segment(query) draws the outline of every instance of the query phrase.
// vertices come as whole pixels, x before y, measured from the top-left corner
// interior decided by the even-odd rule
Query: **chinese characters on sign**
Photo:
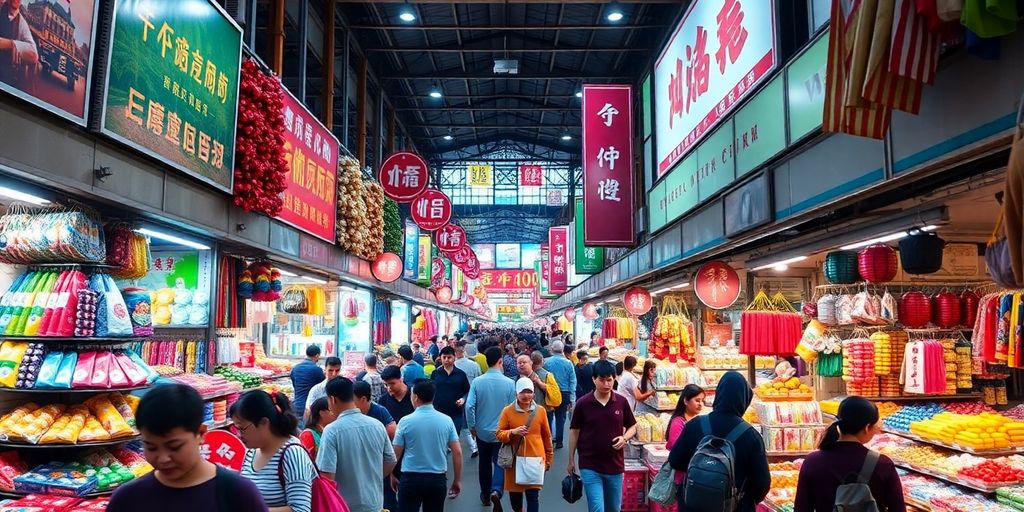
[[[635,238],[633,216],[634,211],[633,168],[634,164],[633,145],[632,87],[627,85],[584,85],[582,106],[583,114],[583,171],[584,175],[583,218],[575,220],[584,224],[584,244],[590,246],[632,246]]]
[[[414,153],[402,151],[390,155],[381,166],[378,173],[378,180],[384,190],[386,196],[399,203],[409,203],[427,189],[429,184],[429,168],[426,162],[418,155]]]
[[[574,249],[575,270],[576,274],[595,274],[601,271],[604,267],[604,247],[586,246],[584,242],[584,211],[582,198],[577,198],[575,202],[574,233],[573,241],[574,243]]]
[[[651,308],[653,304],[653,300],[649,292],[644,288],[637,285],[626,290],[623,299],[624,308],[631,314],[638,316],[646,314]]]
[[[201,455],[204,459],[237,472],[241,470],[246,451],[245,446],[239,438],[231,433],[223,430],[210,430],[205,435],[200,450]]]
[[[436,231],[449,223],[452,213],[452,204],[447,195],[436,189],[428,189],[411,202],[410,209],[411,217],[420,229],[426,231]]]
[[[542,165],[522,164],[519,166],[520,178],[519,186],[525,186],[538,187],[543,186],[544,169]]]
[[[655,114],[657,170],[658,178],[668,171],[769,74],[776,65],[773,0],[695,0],[690,6],[665,49],[656,62],[654,91],[658,108]]]
[[[486,164],[481,164],[477,165],[467,165],[468,183],[470,187],[491,187],[493,184],[493,166]]]
[[[393,253],[385,252],[374,262],[371,268],[374,277],[381,282],[390,283],[395,281],[403,274],[403,263],[400,257]]]
[[[435,244],[439,250],[445,253],[452,253],[466,246],[467,243],[465,230],[461,226],[449,223],[440,228],[435,234]]]
[[[701,302],[713,309],[723,309],[732,305],[740,295],[740,280],[738,275],[732,267],[722,261],[712,261],[701,266],[694,276],[694,291]]]
[[[534,289],[537,285],[538,277],[537,273],[533,269],[527,270],[482,270],[479,279],[480,283],[489,293],[498,292],[521,291],[526,291]]]
[[[565,226],[549,227],[549,254],[550,260],[549,269],[550,275],[549,292],[553,294],[561,294],[568,291],[568,228]]]
[[[315,236],[333,243],[336,236],[336,178],[339,149],[339,141],[291,93],[284,89],[284,149],[289,171],[286,190],[283,195],[283,207],[277,218]]]

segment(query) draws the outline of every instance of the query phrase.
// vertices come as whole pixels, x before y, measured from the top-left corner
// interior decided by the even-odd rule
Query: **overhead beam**
[[[527,125],[513,124],[413,124],[412,128],[435,129],[471,129],[475,128],[480,129],[527,129],[550,128],[559,129],[572,128],[579,129],[582,127],[578,124],[546,124],[542,125],[534,124]]]
[[[540,112],[544,111],[551,112],[579,112],[581,107],[535,107],[531,108],[517,107],[513,108],[505,107],[483,107],[479,106],[469,107],[462,105],[454,105],[450,107],[427,107],[423,108],[409,107],[399,107],[394,109],[397,111],[411,111],[427,113],[445,113],[450,112],[454,113],[470,111],[471,112]]]
[[[649,24],[627,25],[568,25],[564,26],[544,25],[478,25],[472,26],[444,24],[430,25],[381,25],[356,24],[348,26],[351,30],[415,30],[482,31],[551,31],[556,30],[567,31],[608,30],[653,29],[664,29],[664,25]]]
[[[544,46],[539,45],[522,48],[503,48],[492,45],[472,47],[466,46],[451,45],[442,47],[419,46],[415,47],[390,47],[384,46],[364,48],[365,52],[397,52],[420,53],[506,53],[510,54],[523,53],[558,53],[591,52],[652,52],[653,48],[643,47],[625,47],[619,46],[597,47],[566,47]]]
[[[621,4],[677,4],[681,0],[556,0],[558,1],[550,0],[373,0],[373,3],[397,3],[420,4],[450,4],[454,3],[491,4],[549,4],[553,3],[576,4],[607,4],[616,1]],[[366,3],[367,0],[336,0],[340,3]]]
[[[470,94],[465,95],[453,94],[445,94],[443,99],[470,99],[482,102],[484,101],[517,100],[530,101],[539,98],[564,99],[570,99],[577,97],[573,94],[536,94],[528,95],[506,94],[482,94],[478,95]],[[413,101],[429,101],[436,102],[437,100],[428,96],[406,96],[398,99]]]
[[[477,80],[557,80],[561,79],[572,80],[633,80],[632,75],[620,74],[598,73],[579,71],[556,71],[549,73],[543,70],[522,71],[518,74],[495,74],[491,68],[466,71],[455,70],[416,74],[381,75],[380,80],[384,81],[397,80],[464,80],[468,79]]]

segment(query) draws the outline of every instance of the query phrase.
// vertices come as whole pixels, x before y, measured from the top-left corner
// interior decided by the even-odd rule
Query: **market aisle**
[[[542,511],[587,511],[585,497],[571,505],[561,498],[561,481],[565,475],[565,470],[568,460],[568,449],[566,447],[560,450],[555,450],[554,462],[546,477],[545,485],[540,494],[540,507]],[[462,492],[458,498],[446,501],[446,510],[461,512],[471,510],[490,510],[491,507],[483,507],[478,498],[479,493],[478,472],[478,459],[469,457],[469,450],[464,440],[462,444],[465,460],[463,471]],[[507,495],[502,500],[503,510],[507,512],[511,510]],[[452,478],[450,470],[449,475],[449,483]]]

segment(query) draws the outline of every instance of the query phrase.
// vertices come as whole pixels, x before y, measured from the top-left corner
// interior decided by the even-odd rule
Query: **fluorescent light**
[[[756,271],[771,268],[781,267],[785,265],[788,270],[788,265],[794,263],[802,261],[807,259],[807,256],[799,256],[784,260],[775,262],[768,264],[759,266],[755,268],[751,269],[751,271]]]
[[[298,277],[298,274],[291,272],[290,271],[278,268],[279,273],[284,276],[291,277]]]
[[[671,287],[671,289],[677,289],[690,286],[690,283],[688,282],[684,282],[684,283]]]
[[[848,245],[841,247],[841,250],[853,250],[862,248],[870,245],[895,241],[902,239],[909,235],[909,230],[906,230],[879,237]],[[934,225],[928,225],[920,228],[914,228],[926,232],[932,231],[938,229],[938,226]]]
[[[327,284],[328,281],[321,279],[303,275],[304,276],[300,276],[300,278],[318,284]]]
[[[432,98],[442,98],[442,96],[443,96],[441,92],[437,90],[432,90],[428,95]]]
[[[667,287],[669,288],[664,288],[650,293],[653,296],[671,291],[674,288],[670,287]]]
[[[614,12],[610,12],[607,16],[608,21],[615,22],[617,22],[622,20],[624,16],[622,12],[618,11],[612,11]]]
[[[405,22],[412,22],[416,20],[415,14],[411,10],[407,9],[402,11],[399,16],[400,19]]]
[[[443,139],[444,140],[449,141],[453,140],[454,137],[450,134],[447,134],[442,137]]]
[[[773,266],[772,269],[777,272],[784,272],[788,270],[789,266],[785,264],[780,264]]]
[[[199,250],[210,250],[210,247],[202,244],[173,235],[145,228],[140,228],[135,230],[137,232],[148,236],[154,238],[181,245]]]
[[[572,136],[567,134],[561,137],[561,140],[567,141],[572,140]]]
[[[582,98],[583,94],[583,92],[581,91],[577,91],[575,94],[576,97],[578,98]]]
[[[348,286],[341,286],[340,289],[344,291],[354,292],[358,291],[356,289]]]
[[[50,203],[49,200],[30,194],[6,187],[0,186],[0,196],[6,197],[18,201],[26,202],[37,205],[45,205]]]

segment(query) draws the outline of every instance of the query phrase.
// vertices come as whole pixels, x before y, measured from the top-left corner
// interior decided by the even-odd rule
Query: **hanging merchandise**
[[[165,368],[174,368],[186,373],[209,373],[215,365],[217,360],[216,348],[217,344],[216,340],[205,340],[197,338],[185,338],[158,334],[145,342],[135,343],[129,347],[133,350],[127,354],[132,358],[132,353],[137,354],[138,363],[144,363],[163,375]]]
[[[824,377],[842,377],[844,368],[842,350],[842,343],[840,339],[833,334],[827,333],[821,343],[821,347],[818,352],[816,368],[819,376]]]
[[[602,322],[602,338],[606,340],[618,339],[619,340],[633,340],[636,335],[636,331],[634,321],[628,317],[628,313],[622,308],[613,308]]]
[[[256,211],[275,218],[282,210],[284,193],[287,187],[286,179],[289,173],[289,167],[285,154],[285,140],[284,94],[280,80],[261,70],[259,64],[251,59],[245,59],[241,68],[236,136],[236,153],[233,186],[233,203],[246,211]]]
[[[817,358],[820,351],[824,349],[826,327],[822,323],[817,320],[812,319],[807,325],[799,342],[795,350],[796,354],[807,363],[813,364]]]
[[[403,236],[404,228],[399,208],[397,203],[391,199],[384,197],[384,251],[400,255],[403,251]]]
[[[237,293],[240,298],[249,299],[254,302],[275,302],[281,298],[282,284],[280,271],[274,267],[270,261],[258,260],[250,264],[246,269],[242,271],[238,279]]]
[[[359,162],[353,158],[343,155],[338,162],[338,208],[336,226],[338,243],[343,249],[360,258],[369,261],[373,261],[384,251],[385,219],[385,199],[383,190],[377,182],[364,181]]]
[[[68,337],[89,335],[125,337],[134,335],[132,323],[124,298],[111,277],[106,274],[96,273],[88,275],[79,270],[31,270],[17,277],[0,301],[0,330],[6,336]],[[79,304],[80,299],[85,301],[80,309]]]
[[[899,307],[900,321],[905,327],[914,329],[924,327],[932,320],[932,305],[931,300],[923,293],[917,290],[905,292],[901,298]]]
[[[909,394],[942,394],[948,392],[946,372],[946,365],[943,344],[935,340],[914,340],[907,343],[904,354],[904,362],[901,372],[901,381],[904,385],[904,391]],[[956,376],[954,367],[952,378],[953,382],[953,394],[956,389]],[[949,345],[951,349],[953,344],[951,339]]]
[[[392,315],[392,306],[391,301],[379,298],[373,301],[373,316],[374,321],[373,330],[373,342],[374,346],[384,345],[390,342],[392,337],[391,319]]]
[[[963,292],[960,296],[961,325],[973,328],[976,322],[980,302],[981,298],[979,294],[970,290]]]
[[[826,279],[832,284],[852,284],[858,282],[860,278],[858,267],[858,256],[856,252],[852,251],[834,251],[828,253],[825,258],[823,268]]]
[[[880,303],[881,310],[880,317],[887,324],[892,325],[897,323],[899,319],[898,309],[898,303],[894,296],[886,289],[881,298]]]
[[[289,314],[309,314],[310,308],[310,304],[307,295],[306,287],[297,285],[292,285],[284,293],[282,298],[278,303],[278,307],[281,312]]]
[[[972,372],[972,346],[971,342],[962,338],[954,344],[954,351],[956,355],[956,386],[958,390],[965,391],[969,391],[973,389]]]
[[[875,346],[865,331],[858,329],[853,333],[853,337],[842,342],[843,348],[843,380],[849,383],[858,384],[864,384],[875,379]]]
[[[940,328],[947,329],[960,325],[961,319],[961,305],[960,298],[955,294],[947,290],[944,290],[935,295],[932,300],[932,323]]]
[[[762,288],[741,316],[740,352],[747,355],[776,355],[785,356],[792,355],[803,334],[801,317],[781,292],[770,299]]]
[[[382,186],[374,181],[364,181],[365,202],[367,208],[368,236],[361,245],[361,253],[364,260],[374,261],[383,253],[386,233],[385,212],[385,197]]]
[[[124,222],[111,222],[105,227],[106,247],[106,263],[114,267],[111,271],[111,275],[123,279],[140,279],[149,272],[151,258],[149,241],[147,237],[132,230],[129,224]]]
[[[0,218],[0,235],[7,241],[0,249],[0,261],[21,264],[44,263],[100,263],[105,261],[106,251],[102,230],[95,214],[63,207],[49,209],[29,208],[16,204],[9,207],[7,213]]]
[[[940,271],[942,264],[945,241],[934,233],[914,229],[909,235],[899,241],[899,250],[900,262],[905,272],[917,275],[930,274]]]
[[[874,349],[874,374],[878,376],[888,376],[895,372],[892,366],[892,338],[888,332],[878,331],[871,334],[869,339]]]
[[[661,310],[655,320],[648,347],[648,353],[655,357],[673,362],[681,360],[693,363],[696,357],[696,339],[694,326],[689,317],[685,302],[681,299],[669,296],[663,300]]]
[[[868,282],[876,283],[890,281],[896,276],[898,268],[896,251],[886,244],[874,244],[864,248],[858,253],[858,270],[861,277]]]
[[[247,266],[244,260],[230,256],[225,255],[220,258],[215,289],[218,295],[215,306],[215,328],[235,328],[244,327],[246,319],[246,301],[239,296],[239,278]],[[173,313],[169,304],[173,299],[175,294],[158,291],[154,307],[154,324],[170,324]],[[157,317],[164,315],[169,317],[158,321]]]
[[[836,314],[836,308],[837,296],[827,293],[820,297],[817,302],[817,318],[823,325],[830,326],[834,326],[838,325]]]

